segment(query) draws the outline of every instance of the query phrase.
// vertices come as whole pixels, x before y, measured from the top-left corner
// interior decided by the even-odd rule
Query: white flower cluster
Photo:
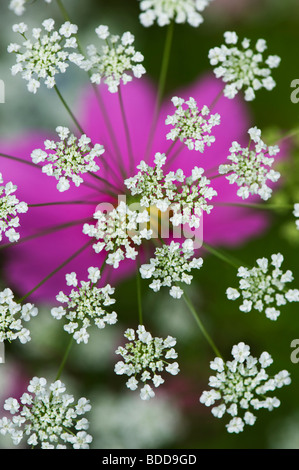
[[[293,274],[289,269],[284,273],[280,268],[284,259],[281,253],[271,255],[271,264],[269,267],[269,262],[267,258],[263,258],[257,259],[257,266],[250,269],[243,267],[239,267],[237,276],[241,278],[239,282],[239,290],[232,288],[228,288],[226,292],[228,299],[233,300],[237,300],[242,294],[243,302],[239,309],[243,312],[248,313],[253,309],[257,310],[261,312],[265,309],[265,313],[266,317],[275,321],[280,314],[280,310],[274,307],[280,307],[288,302],[299,302],[299,289],[287,289],[285,285],[293,280]]]
[[[24,40],[22,44],[12,43],[8,46],[8,53],[16,53],[16,64],[11,68],[12,76],[21,73],[22,78],[28,82],[27,87],[29,92],[36,93],[40,86],[40,80],[43,80],[47,88],[52,88],[56,85],[55,76],[59,73],[65,73],[69,65],[68,60],[77,64],[81,55],[77,53],[70,53],[67,49],[77,49],[77,42],[75,36],[79,27],[66,21],[60,28],[58,32],[54,30],[55,22],[51,18],[43,21],[42,25],[45,31],[40,28],[32,28],[32,41],[25,36],[29,28],[25,23],[21,23],[13,25],[13,32],[20,33]]]
[[[14,295],[10,288],[5,288],[0,294],[0,342],[4,342],[6,340],[10,342],[17,339],[23,344],[24,344],[31,340],[30,331],[23,326],[23,321],[28,322],[30,319],[38,314],[38,309],[33,304],[29,303],[21,305],[14,300]]]
[[[51,312],[52,316],[58,320],[64,317],[69,321],[64,327],[64,330],[73,335],[74,338],[78,344],[82,342],[87,343],[89,338],[89,334],[86,329],[91,326],[91,319],[98,328],[103,329],[108,324],[114,324],[118,321],[116,312],[107,313],[106,308],[115,303],[115,299],[109,297],[114,293],[115,289],[108,284],[104,287],[99,288],[95,286],[101,276],[99,268],[91,267],[88,270],[88,277],[89,281],[81,281],[81,286],[79,287],[76,273],[73,272],[66,275],[67,285],[75,287],[68,295],[60,291],[56,298],[60,303],[67,304],[66,308],[62,307],[63,306],[52,308]]]
[[[162,27],[168,24],[173,20],[177,23],[187,23],[194,27],[198,27],[203,22],[203,18],[201,12],[210,4],[211,0],[140,0],[140,8],[142,12],[139,17],[141,23],[145,28],[153,25],[156,20],[157,24]]]
[[[47,382],[45,378],[34,377],[29,384],[26,392],[21,396],[20,401],[14,398],[9,398],[5,401],[4,409],[14,415],[12,419],[4,417],[0,420],[0,433],[5,436],[8,432],[16,446],[25,438],[27,439],[27,444],[32,447],[40,446],[43,449],[67,449],[69,444],[73,449],[88,449],[93,437],[86,433],[89,423],[87,419],[81,416],[90,411],[91,407],[88,400],[84,397],[80,398],[75,405],[73,395],[65,393],[66,389],[65,385],[58,379],[47,388]]]
[[[135,37],[129,32],[125,32],[121,37],[117,35],[111,35],[107,26],[101,25],[95,30],[99,39],[105,40],[105,45],[103,45],[99,53],[96,46],[92,44],[87,47],[87,61],[83,64],[83,68],[87,69],[91,74],[91,79],[92,83],[100,84],[103,80],[111,93],[116,93],[121,83],[126,84],[133,79],[132,75],[127,72],[132,72],[135,78],[140,78],[146,71],[142,64],[144,57],[141,53],[136,51],[133,45]]]
[[[151,380],[155,388],[164,383],[164,379],[160,375],[164,370],[173,375],[177,375],[179,371],[179,366],[177,362],[169,362],[173,359],[177,359],[177,354],[174,348],[176,344],[176,339],[170,336],[165,339],[154,337],[150,333],[146,331],[143,325],[139,325],[136,332],[132,329],[126,329],[124,336],[130,341],[124,347],[120,347],[116,350],[116,354],[122,355],[124,361],[119,361],[115,366],[115,373],[119,375],[127,375],[130,377],[126,384],[129,389],[134,390],[138,389],[139,381],[145,384],[140,390],[140,396],[142,400],[147,400],[155,396],[154,390],[147,382]]]
[[[13,182],[9,182],[4,186],[0,186],[0,241],[3,239],[3,232],[10,242],[15,242],[19,240],[20,234],[16,232],[15,228],[20,227],[20,221],[17,215],[19,213],[26,213],[28,210],[28,205],[24,202],[20,202],[17,198],[13,193],[17,190],[17,186],[12,183]],[[0,184],[4,184],[3,178],[0,172]]]
[[[293,216],[294,215],[297,219],[298,217],[298,220],[296,220],[296,224],[297,230],[299,230],[299,203],[298,203],[294,204]]]
[[[149,264],[143,264],[140,268],[140,274],[143,279],[148,279],[153,278],[153,282],[148,286],[156,292],[160,290],[161,287],[165,286],[170,288],[169,293],[174,299],[180,299],[184,292],[180,287],[175,284],[180,283],[184,283],[190,286],[193,276],[189,273],[193,269],[201,269],[203,262],[203,258],[194,258],[193,240],[188,239],[181,245],[173,241],[168,245],[156,248],[155,253],[155,258],[151,258]]]
[[[209,380],[209,385],[212,389],[203,392],[199,401],[207,406],[213,406],[219,399],[221,403],[211,409],[212,414],[218,418],[222,418],[225,413],[229,414],[232,418],[226,426],[228,433],[239,433],[243,431],[245,425],[254,425],[257,417],[250,410],[255,411],[261,409],[267,409],[271,411],[281,405],[280,402],[276,397],[266,396],[266,394],[291,383],[289,372],[284,369],[272,377],[264,370],[272,364],[273,360],[268,352],[263,352],[258,359],[250,355],[250,347],[241,341],[238,345],[233,346],[232,351],[233,361],[224,362],[221,358],[217,357],[210,364],[210,368],[217,372],[215,376],[211,376]]]
[[[51,162],[42,167],[42,172],[49,176],[53,176],[58,180],[57,189],[61,192],[68,190],[70,187],[69,179],[78,187],[84,181],[80,174],[84,174],[90,172],[96,172],[101,168],[95,163],[94,159],[101,156],[105,151],[103,145],[96,144],[91,148],[91,139],[84,134],[78,139],[73,135],[67,127],[57,126],[56,131],[60,139],[59,143],[49,139],[44,142],[45,149],[52,153],[47,152],[41,149],[36,149],[32,152],[31,156],[33,163],[38,164],[42,162]]]
[[[215,190],[209,186],[210,180],[203,175],[204,169],[196,167],[192,170],[192,175],[186,178],[181,168],[175,172],[172,171],[165,175],[162,168],[166,161],[166,154],[156,153],[154,161],[155,165],[154,169],[143,161],[136,168],[140,170],[135,176],[125,180],[125,184],[130,191],[132,196],[141,195],[140,204],[144,207],[156,206],[162,213],[170,209],[174,212],[170,220],[174,226],[178,226],[182,224],[189,224],[190,227],[199,227],[200,221],[203,211],[209,213],[213,207],[206,202],[217,194]]]
[[[120,262],[126,258],[135,260],[138,253],[134,245],[140,245],[143,239],[149,240],[152,235],[152,230],[148,230],[146,227],[142,228],[146,223],[150,221],[150,217],[146,209],[143,212],[131,211],[124,201],[121,201],[116,208],[107,213],[97,210],[93,216],[97,223],[96,225],[83,224],[83,233],[99,241],[92,246],[97,254],[104,249],[108,252],[113,252],[108,254],[107,260],[107,264],[111,265],[115,268],[118,268]]]
[[[276,55],[269,55],[265,61],[262,54],[267,48],[265,39],[259,39],[255,45],[255,50],[250,48],[250,40],[246,38],[241,43],[242,47],[241,51],[236,45],[238,41],[238,37],[236,33],[227,31],[224,36],[226,44],[214,48],[209,51],[209,58],[211,66],[217,66],[214,70],[215,76],[222,79],[225,84],[224,95],[232,100],[241,89],[245,88],[245,100],[252,101],[255,97],[255,92],[262,88],[271,90],[277,85],[271,75],[271,70],[278,67],[281,59]]]
[[[28,1],[29,0],[11,0],[9,5],[9,9],[13,11],[16,15],[21,16],[25,11],[25,6]],[[47,3],[49,4],[53,1],[51,0],[43,0]]]
[[[220,124],[220,114],[214,114],[207,118],[210,113],[209,109],[205,104],[200,111],[195,100],[195,99],[191,97],[186,102],[183,98],[173,97],[171,101],[176,108],[174,115],[168,115],[165,124],[175,126],[167,135],[166,138],[173,141],[180,139],[180,141],[185,143],[189,150],[196,150],[202,153],[204,152],[205,146],[210,146],[215,140],[215,136],[210,135],[213,127]]]
[[[268,147],[260,137],[261,131],[255,127],[248,130],[251,139],[248,147],[242,148],[238,142],[234,141],[230,149],[231,154],[227,158],[232,162],[229,164],[223,164],[219,166],[219,174],[228,174],[227,179],[230,184],[237,183],[238,187],[237,195],[243,199],[247,199],[251,195],[259,195],[263,200],[267,200],[271,197],[272,189],[267,186],[267,181],[276,182],[280,179],[280,173],[271,168],[274,162],[274,157],[280,150],[277,145]],[[254,148],[250,148],[252,139],[255,143]]]

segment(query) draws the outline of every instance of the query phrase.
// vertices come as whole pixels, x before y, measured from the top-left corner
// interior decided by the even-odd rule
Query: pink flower
[[[99,202],[117,202],[117,195],[124,193],[124,176],[133,176],[139,163],[144,157],[154,112],[156,89],[147,79],[140,79],[123,86],[122,93],[132,143],[135,168],[131,169],[125,133],[118,95],[109,93],[105,87],[100,87],[99,91],[107,114],[101,108],[91,87],[85,90],[75,113],[84,131],[93,141],[104,145],[105,153],[100,159],[98,175],[109,184],[89,176],[85,180],[94,187],[82,185],[78,188],[73,187],[64,193],[57,192],[55,178],[46,175],[36,166],[1,157],[1,170],[5,182],[11,181],[18,186],[16,196],[30,205],[35,204],[68,201],[83,201],[85,204],[64,204],[30,208],[26,214],[21,214],[20,241],[5,250],[4,273],[9,286],[22,296],[35,287],[38,283],[91,239],[82,233],[83,221],[93,222],[92,216]],[[170,166],[169,170],[182,169],[188,176],[194,166],[204,167],[208,176],[216,175],[218,166],[226,160],[232,141],[237,140],[240,144],[248,142],[249,114],[246,105],[238,99],[229,100],[222,96],[213,110],[221,115],[221,124],[212,129],[217,141],[202,154],[184,148]],[[228,206],[215,206],[211,213],[204,217],[204,240],[211,245],[235,246],[262,232],[267,226],[267,220],[264,215],[240,207]],[[65,274],[74,271],[78,274],[78,279],[86,280],[87,267],[102,265],[104,254],[94,254],[93,247],[89,246],[31,295],[32,300],[52,301],[65,284]],[[17,137],[17,141],[1,142],[0,152],[31,162],[30,154],[34,149],[43,148],[44,140],[57,137],[34,132]],[[222,88],[222,84],[208,75],[185,89],[177,90],[174,94],[187,100],[191,96],[200,104],[209,106]],[[167,98],[161,108],[150,154],[151,163],[156,152],[166,152],[171,144],[165,139],[170,127],[165,124],[166,115],[174,113],[173,104]],[[241,202],[236,195],[236,188],[223,177],[212,179],[211,186],[219,193],[212,202]],[[117,271],[111,267],[105,272],[110,282],[115,282],[136,270],[134,261],[123,261]],[[52,231],[40,237],[26,238],[52,227]],[[110,195],[109,183],[119,188],[119,194],[114,188]],[[65,224],[71,225],[59,230],[54,228]],[[113,130],[113,136],[109,128],[107,116]]]

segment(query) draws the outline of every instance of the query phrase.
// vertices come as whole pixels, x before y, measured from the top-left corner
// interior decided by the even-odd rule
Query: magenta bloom
[[[99,90],[106,114],[90,86],[85,90],[75,113],[85,133],[96,143],[104,145],[105,153],[99,160],[100,170],[98,174],[104,182],[89,175],[84,180],[89,183],[76,188],[72,183],[69,190],[61,193],[56,190],[57,180],[44,174],[38,166],[4,158],[1,159],[1,170],[5,182],[11,181],[18,186],[16,197],[30,205],[35,204],[71,201],[81,202],[74,204],[60,204],[29,208],[28,213],[20,215],[21,226],[18,230],[21,235],[20,241],[5,250],[4,272],[8,285],[18,293],[24,295],[36,286],[39,282],[82,247],[92,240],[82,233],[83,222],[93,223],[92,217],[97,205],[102,202],[116,203],[118,194],[125,194],[124,178],[135,175],[138,163],[144,159],[154,111],[156,89],[147,79],[139,79],[122,87],[122,94],[132,143],[133,163],[129,155],[118,95],[109,93],[104,85]],[[222,96],[213,110],[221,115],[221,124],[212,130],[216,140],[203,154],[184,148],[168,167],[168,171],[181,168],[188,177],[195,165],[204,168],[208,177],[216,175],[218,166],[226,160],[232,141],[248,142],[247,131],[251,124],[246,105],[238,99],[230,100]],[[204,216],[203,235],[206,242],[215,246],[235,246],[260,233],[268,226],[264,214],[256,213],[240,207],[215,205],[210,214]],[[65,283],[65,273],[75,271],[80,279],[85,280],[88,266],[101,266],[105,254],[97,254],[90,245],[32,294],[32,299],[53,302],[56,295]],[[18,140],[1,142],[0,152],[31,162],[30,154],[34,149],[43,148],[43,141],[57,136],[34,133],[18,136]],[[192,97],[198,102],[199,106],[210,105],[221,89],[222,84],[209,76],[195,82],[190,88],[175,91],[171,96],[177,95],[185,99]],[[172,143],[165,138],[170,129],[165,124],[166,116],[174,112],[173,103],[168,99],[163,103],[158,120],[148,163],[152,163],[156,152],[166,152]],[[240,202],[236,194],[236,185],[230,185],[224,176],[212,179],[211,185],[219,195],[212,200],[212,204]],[[122,261],[117,271],[109,266],[104,274],[111,283],[133,273],[136,268],[134,261]],[[43,231],[48,233],[38,237],[34,235]],[[56,125],[65,125],[61,122]]]

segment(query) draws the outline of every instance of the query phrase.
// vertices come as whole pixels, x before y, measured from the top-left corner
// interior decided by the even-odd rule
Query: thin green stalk
[[[107,188],[106,193],[107,193],[114,197],[122,191],[121,189],[116,186],[112,183],[96,174],[91,172],[89,172],[89,175],[96,179],[102,183],[112,188],[112,190],[108,190]]]
[[[54,90],[56,91],[57,95],[68,113],[76,126],[81,134],[85,134],[85,133],[81,126],[74,115],[70,108],[63,97],[57,86],[58,85],[54,85]]]
[[[91,83],[97,99],[97,101],[103,114],[105,123],[107,127],[109,134],[110,134],[112,143],[114,147],[115,151],[118,156],[121,162],[121,151],[118,145],[116,137],[113,128],[111,124],[110,118],[98,89],[96,84]],[[71,22],[70,17],[61,0],[56,0],[58,5],[65,20]],[[80,42],[78,35],[74,37],[76,37],[79,52],[84,56],[85,56],[84,50]],[[124,170],[119,164],[118,168],[121,172],[123,178],[127,177]],[[89,78],[89,80],[91,76],[91,72],[87,71]]]
[[[23,243],[40,237],[45,236],[60,230],[84,223],[91,222],[93,221],[93,219],[89,217],[89,218],[80,219],[55,226],[42,230],[39,232],[29,236],[21,238],[16,242],[12,242],[6,243],[0,246],[0,250],[13,246],[18,245]]]
[[[55,202],[40,203],[34,204],[28,204],[29,209],[30,208],[43,207],[49,206],[64,205],[93,205],[93,206],[97,203],[90,201],[57,201]]]
[[[117,167],[120,171],[123,178],[124,179],[126,178],[126,174],[124,169],[121,164],[122,158],[121,159],[122,154],[118,144],[116,136],[108,113],[104,102],[102,98],[96,85],[92,84],[95,95],[101,111],[103,113],[105,124],[110,135],[112,143],[114,147],[114,150],[119,160],[119,162],[117,162]],[[113,155],[111,155],[112,159],[113,159]]]
[[[25,295],[20,299],[18,301],[20,304],[33,293],[47,281],[61,269],[64,267],[75,258],[89,246],[92,242],[93,241],[90,241],[84,245],[72,255],[69,257],[61,264],[49,274],[32,289]]]
[[[141,283],[139,268],[139,265],[137,264],[136,282],[137,286],[137,300],[138,306],[139,324],[142,325],[143,323],[142,304]]]
[[[251,203],[236,203],[222,202],[220,203],[214,203],[215,206],[234,206],[238,207],[251,208],[263,210],[293,210],[294,208],[294,204],[282,204],[284,205],[271,204],[255,203],[257,204]]]
[[[57,3],[60,10],[62,14],[62,15],[66,21],[70,21],[70,18],[61,0],[56,0]]]
[[[129,129],[128,122],[125,110],[121,88],[119,85],[118,90],[118,94],[120,106],[121,113],[124,127],[126,140],[127,144],[129,158],[130,164],[130,171],[134,171],[134,159],[132,143]]]
[[[73,335],[72,335],[67,347],[67,348],[63,357],[62,361],[58,370],[57,377],[56,375],[55,381],[59,380],[60,377],[64,368],[65,364],[70,352],[72,346],[74,341]]]
[[[212,348],[215,353],[218,357],[222,358],[222,357],[219,351],[214,342],[208,333],[206,329],[200,319],[194,307],[192,302],[189,297],[185,292],[183,295],[184,300],[195,320],[202,333]]]
[[[173,40],[174,26],[174,22],[171,22],[168,26],[167,30],[161,68],[159,80],[158,85],[158,89],[153,118],[146,149],[145,155],[145,159],[148,159],[157,122],[162,100],[164,94],[169,63],[170,59],[171,49]]]
[[[246,264],[240,262],[234,258],[211,246],[205,242],[201,242],[204,249],[223,261],[228,264],[236,268],[237,269],[242,266],[246,266]]]
[[[30,166],[33,167],[40,169],[41,168],[34,163],[30,161],[24,160],[22,158],[8,155],[6,154],[0,153],[0,157],[1,157],[16,161],[20,163],[22,163]]]
[[[216,105],[220,98],[222,97],[225,86],[225,84],[222,89],[220,91],[216,96],[212,102],[209,107],[209,110],[212,111],[212,110]]]
[[[166,80],[167,76],[168,69],[173,38],[174,28],[174,22],[172,21],[169,25],[167,29],[167,32],[165,44],[163,56],[161,69],[158,88],[157,103],[157,108],[159,109],[161,105],[162,100],[165,89]]]

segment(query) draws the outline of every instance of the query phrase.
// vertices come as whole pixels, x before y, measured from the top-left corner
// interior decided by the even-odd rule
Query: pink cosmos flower
[[[57,137],[35,132],[18,136],[17,140],[1,141],[0,153],[20,158],[29,164],[1,157],[1,170],[5,182],[11,181],[18,186],[16,196],[30,205],[78,201],[74,203],[30,207],[27,213],[21,215],[20,241],[2,251],[5,255],[4,264],[4,275],[9,286],[22,296],[28,292],[91,239],[82,233],[83,222],[93,223],[92,217],[97,205],[102,202],[116,203],[118,194],[125,194],[124,177],[132,176],[137,172],[136,167],[145,156],[154,110],[156,95],[155,86],[146,79],[138,79],[122,87],[122,95],[132,144],[134,169],[129,157],[125,132],[118,95],[109,93],[105,86],[99,86],[99,92],[105,111],[101,107],[91,87],[83,91],[75,113],[85,133],[96,143],[104,144],[105,152],[99,161],[101,181],[89,175],[85,180],[89,185],[73,186],[63,193],[57,192],[57,179],[45,175],[37,165],[32,165],[31,154],[34,149],[43,148],[43,141]],[[241,99],[229,100],[222,96],[212,111],[221,115],[221,124],[212,129],[216,141],[202,153],[188,150],[185,146],[166,170],[183,169],[185,175],[190,175],[194,165],[204,168],[209,176],[216,175],[218,166],[226,160],[232,141],[237,140],[240,144],[249,142],[247,131],[251,124],[248,109]],[[241,207],[215,205],[210,214],[204,217],[204,241],[215,246],[235,246],[262,232],[267,226],[268,222],[264,215]],[[170,127],[164,124],[168,114],[173,114],[174,108],[170,98],[175,95],[187,99],[192,96],[200,106],[210,105],[221,90],[222,84],[210,75],[195,82],[187,88],[178,90],[162,103],[150,153],[150,164],[156,152],[166,152],[171,144],[165,139]],[[88,266],[101,266],[104,258],[104,253],[96,254],[90,245],[32,294],[31,299],[35,301],[53,302],[56,295],[65,284],[65,274],[75,270],[79,279],[86,280]],[[222,202],[241,202],[236,195],[236,185],[231,185],[224,176],[212,179],[211,185],[219,195],[213,198],[212,204]],[[106,279],[113,283],[133,273],[136,269],[134,261],[124,260],[118,270],[111,267],[105,271]],[[62,121],[56,125],[65,125]]]

